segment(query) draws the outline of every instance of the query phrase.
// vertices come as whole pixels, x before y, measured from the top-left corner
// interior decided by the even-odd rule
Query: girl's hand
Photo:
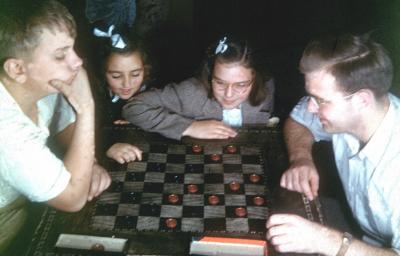
[[[138,148],[137,147],[127,143],[116,143],[110,147],[107,151],[106,154],[109,158],[113,159],[119,163],[122,164],[137,160],[138,159],[139,161],[142,160],[142,151]]]
[[[195,121],[184,131],[182,135],[200,139],[225,139],[236,136],[237,132],[229,126],[228,126],[221,121],[213,120],[206,120],[202,121]]]

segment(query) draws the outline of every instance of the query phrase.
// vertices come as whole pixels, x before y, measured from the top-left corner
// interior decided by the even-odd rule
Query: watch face
[[[342,242],[347,245],[349,245],[351,243],[352,239],[352,235],[346,232],[343,234],[343,240]]]

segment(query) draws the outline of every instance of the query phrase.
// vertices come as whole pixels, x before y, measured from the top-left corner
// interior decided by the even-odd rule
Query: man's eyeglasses
[[[220,91],[224,91],[225,90],[230,86],[232,86],[232,90],[236,92],[237,93],[243,93],[246,89],[250,87],[253,82],[253,80],[243,81],[244,82],[230,83],[226,82],[219,79],[213,78],[212,80],[212,84],[215,89]]]
[[[357,92],[357,91],[353,93],[342,97],[333,99],[331,100],[327,100],[314,96],[309,95],[308,98],[308,100],[312,101],[312,103],[316,105],[319,108],[324,105],[326,105],[335,101],[336,100],[341,99],[346,100],[344,99],[348,99],[355,95]]]

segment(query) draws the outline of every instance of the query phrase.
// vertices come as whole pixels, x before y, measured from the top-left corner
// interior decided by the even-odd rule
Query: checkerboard
[[[201,146],[201,152],[194,152],[193,145],[177,144],[142,144],[137,145],[143,152],[143,160],[130,163],[126,165],[120,165],[110,171],[113,181],[111,187],[98,198],[93,209],[90,227],[95,230],[121,231],[128,230],[172,232],[247,234],[265,234],[265,224],[269,211],[268,190],[266,185],[265,166],[262,147],[254,145],[234,145],[236,152],[230,152],[227,145],[207,145]],[[239,187],[232,191],[231,182],[239,183]],[[217,197],[217,202],[210,202],[210,196]],[[195,184],[196,192],[188,189]],[[255,197],[261,198],[261,202],[255,203]],[[256,180],[251,179],[252,174],[260,178]],[[238,208],[242,209],[242,214],[237,214]],[[175,200],[171,203],[170,196],[173,195]]]

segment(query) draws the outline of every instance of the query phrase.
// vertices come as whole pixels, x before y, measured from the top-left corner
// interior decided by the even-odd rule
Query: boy
[[[22,225],[26,215],[23,206],[23,196],[32,201],[45,202],[49,205],[60,210],[73,212],[81,209],[87,201],[98,195],[109,186],[111,180],[106,171],[94,163],[94,105],[86,73],[82,67],[82,62],[73,49],[76,31],[74,19],[64,6],[53,0],[36,0],[32,1],[18,0],[3,0],[0,9],[0,61],[2,66],[0,76],[0,253],[4,250]],[[63,159],[58,159],[46,144],[48,137],[53,134],[67,148]]]

